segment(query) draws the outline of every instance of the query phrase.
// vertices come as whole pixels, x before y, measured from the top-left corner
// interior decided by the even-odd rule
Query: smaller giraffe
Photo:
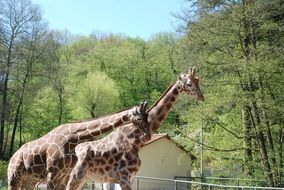
[[[102,182],[119,183],[122,189],[123,190],[131,190],[131,185],[135,175],[140,167],[141,163],[138,153],[143,144],[151,138],[147,121],[148,115],[146,112],[146,105],[144,105],[144,110],[140,113],[145,113],[144,118],[140,123],[128,124],[117,129],[102,139],[96,141],[83,143],[76,146],[75,150],[78,160],[70,175],[69,181],[67,185],[67,190],[77,190],[81,189],[88,179],[94,182]]]

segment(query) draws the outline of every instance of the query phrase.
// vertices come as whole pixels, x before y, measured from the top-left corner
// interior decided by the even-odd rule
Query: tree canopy
[[[96,72],[87,74],[86,78],[78,84],[78,87],[74,93],[75,98],[71,98],[75,101],[71,105],[75,108],[74,113],[74,117],[80,119],[85,118],[94,118],[110,112],[114,110],[119,104],[119,98],[118,90],[113,80],[109,78],[106,74],[99,72]]]
[[[176,78],[177,74],[186,72],[189,66],[197,66],[200,78],[200,85],[205,97],[205,104],[200,104],[186,97],[181,97],[159,131],[167,133],[182,146],[196,155],[197,159],[192,168],[200,173],[201,145],[204,149],[204,167],[211,170],[214,176],[257,178],[263,180],[270,186],[283,186],[283,164],[284,110],[284,64],[283,48],[284,40],[284,3],[280,0],[229,0],[188,0],[182,11],[173,15],[181,25],[177,28],[178,34],[158,33],[148,40],[113,34],[93,34],[89,36],[74,36],[70,33],[50,30],[42,19],[40,8],[34,5],[28,0],[2,0],[0,14],[0,133],[0,160],[7,160],[24,143],[39,137],[61,124],[98,116],[136,105],[145,99],[152,105]],[[201,143],[201,126],[203,122],[204,137]]]

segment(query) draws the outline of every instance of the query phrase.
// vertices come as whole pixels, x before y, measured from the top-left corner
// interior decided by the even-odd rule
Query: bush
[[[1,180],[6,180],[7,178],[7,174],[8,162],[6,161],[1,160],[0,163],[0,180],[3,179]]]

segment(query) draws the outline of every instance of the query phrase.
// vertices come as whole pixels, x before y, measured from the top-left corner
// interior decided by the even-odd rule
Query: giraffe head
[[[196,98],[201,101],[204,101],[204,97],[199,87],[199,79],[200,78],[196,77],[196,69],[194,66],[193,68],[189,68],[188,74],[183,74],[179,75],[178,81],[179,79],[181,86],[181,90],[184,91],[191,96],[195,97]]]
[[[148,102],[144,101],[142,102],[141,102],[139,106],[135,106],[133,109],[130,120],[132,120],[130,121],[137,125],[140,125],[146,121],[147,121],[148,114],[147,111],[147,103]]]
[[[142,102],[141,102],[139,107],[137,107],[136,114],[133,114],[133,117],[132,122],[134,123],[138,130],[144,134],[143,136],[148,140],[150,140],[151,136],[150,137],[150,132],[148,122],[147,104],[149,104],[145,101],[144,101]]]

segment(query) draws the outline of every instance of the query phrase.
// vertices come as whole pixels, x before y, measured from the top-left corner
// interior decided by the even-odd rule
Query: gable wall
[[[141,160],[141,166],[137,174],[139,176],[155,177],[164,178],[168,178],[172,179],[176,176],[189,176],[191,169],[191,161],[190,156],[178,147],[172,142],[168,139],[164,137],[154,142],[147,145],[141,149],[139,153]]]

